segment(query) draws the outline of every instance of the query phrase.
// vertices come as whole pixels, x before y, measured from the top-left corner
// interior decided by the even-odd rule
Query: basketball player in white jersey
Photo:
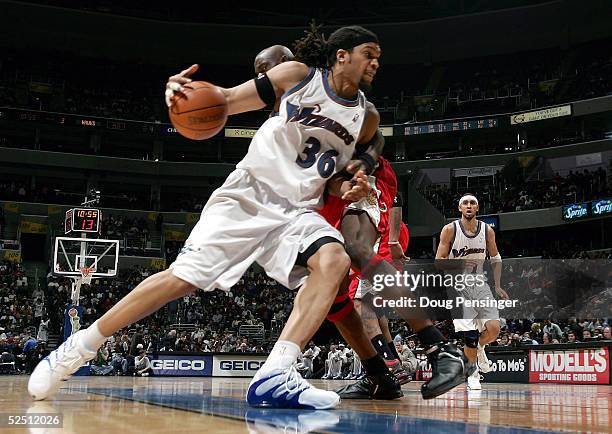
[[[352,390],[350,395],[343,391],[336,391],[342,398],[393,399],[402,397],[401,384],[390,375],[387,363],[383,355],[376,354],[378,350],[365,332],[364,325],[358,309],[354,308],[352,301],[348,296],[348,280],[346,280],[340,289],[340,293],[334,302],[326,319],[336,324],[340,333],[354,350],[356,357],[363,359],[363,365],[368,376],[362,383],[363,387],[359,391]],[[254,61],[255,74],[259,76],[280,63],[297,58],[289,48],[281,45],[274,45],[263,50],[257,55]],[[297,56],[302,56],[302,47],[310,48],[319,36],[318,27],[313,23],[303,39],[296,41]],[[363,233],[374,228],[370,228],[371,221],[367,220],[361,223],[369,226],[360,230],[350,231],[348,235],[341,229],[346,245],[355,245],[355,232]],[[365,207],[367,212],[381,213],[377,205],[375,211],[367,200],[351,204],[357,208]],[[280,99],[277,98],[271,116],[277,115],[279,109]],[[385,140],[379,135],[381,150]],[[309,65],[317,61],[305,61]],[[342,209],[347,206],[340,201]],[[324,211],[319,210],[323,216],[327,216]],[[329,223],[334,225],[330,219],[326,218]],[[325,200],[326,205],[330,197]],[[349,257],[353,251],[349,250]],[[372,220],[377,220],[375,215]],[[354,213],[359,210],[353,209]]]
[[[270,276],[289,288],[300,288],[294,302],[294,307],[277,343],[249,386],[246,400],[253,406],[320,409],[333,408],[340,402],[336,392],[317,389],[301,378],[293,366],[300,352],[324,320],[338,292],[338,288],[350,265],[350,260],[343,247],[342,235],[313,210],[320,206],[324,189],[353,202],[363,198],[369,190],[364,173],[358,170],[363,163],[351,161],[357,143],[367,144],[378,134],[379,116],[374,107],[367,104],[359,85],[370,85],[378,69],[381,52],[376,35],[361,26],[343,27],[330,35],[326,48],[330,61],[330,70],[316,70],[298,62],[285,62],[258,78],[229,89],[220,89],[227,98],[229,115],[263,108],[281,98],[279,115],[268,119],[254,136],[247,154],[221,187],[212,194],[179,256],[169,269],[149,277],[88,328],[73,335],[39,364],[30,378],[28,389],[33,399],[44,399],[56,392],[63,378],[71,374],[94,357],[99,346],[116,331],[154,312],[172,300],[189,294],[196,288],[229,290],[256,260]],[[172,97],[199,67],[193,66],[168,79],[166,96],[172,104]],[[340,179],[328,184],[330,177],[345,169],[356,174],[352,181]],[[368,155],[367,162],[378,156]]]
[[[436,255],[436,260],[457,259],[462,260],[464,269],[470,268],[469,274],[474,272],[482,274],[484,260],[489,257],[494,274],[495,292],[501,299],[508,299],[508,295],[501,287],[501,256],[496,246],[494,230],[487,224],[476,219],[479,207],[477,198],[473,195],[467,193],[458,201],[458,208],[461,214],[461,218],[444,226],[441,232],[440,239]],[[478,369],[468,377],[468,387],[473,390],[481,390],[479,370],[486,374],[491,369],[484,349],[485,345],[495,340],[500,332],[499,311],[494,307],[464,309],[462,318],[454,320],[455,331],[463,333],[465,344],[464,352],[471,363],[477,363]],[[465,297],[476,300],[494,299],[490,287],[486,283],[465,289]]]

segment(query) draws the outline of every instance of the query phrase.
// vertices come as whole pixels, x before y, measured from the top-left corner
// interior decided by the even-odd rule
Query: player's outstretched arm
[[[229,115],[234,114],[261,109],[265,107],[269,102],[262,99],[261,90],[258,91],[255,80],[251,80],[235,87],[226,89],[220,88],[225,95],[228,103]],[[266,74],[274,92],[274,99],[279,98],[286,91],[293,87],[305,78],[308,73],[308,68],[305,64],[294,61],[289,61],[278,65],[271,69]]]
[[[404,252],[399,242],[400,230],[402,218],[402,206],[398,196],[396,196],[393,206],[389,212],[389,237],[388,242],[390,251],[393,259],[403,261],[409,260],[409,258],[405,256]]]
[[[279,98],[286,90],[290,89],[304,79],[308,72],[308,67],[302,63],[293,61],[289,61],[278,65],[267,72],[267,77],[270,83],[265,83],[263,87],[260,84],[259,91],[254,80],[250,80],[237,86],[230,88],[219,88],[226,97],[228,104],[228,115],[245,112],[257,110],[265,107],[266,103],[262,98],[262,89],[269,91],[273,98]],[[181,86],[192,81],[191,77],[198,69],[198,65],[194,65],[178,74],[169,77],[166,87],[166,103],[171,106],[176,95],[182,93],[184,89]]]

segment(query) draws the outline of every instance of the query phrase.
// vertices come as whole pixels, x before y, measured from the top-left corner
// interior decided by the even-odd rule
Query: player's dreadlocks
[[[312,21],[309,29],[304,32],[306,36],[295,41],[294,44],[295,60],[299,61],[313,67],[328,68],[334,65],[336,61],[336,54],[338,49],[344,49],[349,51],[356,46],[368,42],[373,42],[378,43],[378,38],[374,33],[360,26],[351,26],[343,27],[333,32],[327,40],[320,31],[321,26]]]
[[[294,46],[295,60],[303,63],[309,66],[317,68],[324,68],[328,67],[327,50],[327,43],[324,36],[320,31],[321,25],[317,25],[313,19],[309,24],[309,29],[304,31],[305,35],[300,39],[294,40]]]

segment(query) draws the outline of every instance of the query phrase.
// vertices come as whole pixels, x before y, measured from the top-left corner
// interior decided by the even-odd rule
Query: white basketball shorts
[[[305,251],[312,243],[323,237],[332,237],[343,243],[343,238],[340,232],[327,223],[323,217],[312,210],[297,208],[278,195],[267,185],[259,182],[244,169],[237,169],[228,176],[223,185],[212,194],[202,212],[200,219],[192,231],[176,260],[170,267],[174,275],[206,291],[217,289],[228,290],[238,281],[253,262],[258,262],[269,276],[290,289],[294,289],[303,284],[308,274],[307,268],[295,264],[298,254]]]
[[[459,332],[464,331],[477,330],[481,333],[485,328],[485,323],[490,320],[499,320],[499,312],[497,308],[493,307],[484,307],[482,308],[468,307],[463,306],[463,313],[461,318],[453,320],[455,331]],[[494,299],[489,285],[485,284],[485,285],[469,287],[465,289],[465,294],[460,294],[467,299],[478,300]]]

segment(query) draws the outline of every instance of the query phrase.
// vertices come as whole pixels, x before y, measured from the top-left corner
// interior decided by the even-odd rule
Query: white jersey
[[[338,97],[330,87],[328,81],[328,70],[310,68],[306,78],[282,96],[278,115],[270,118],[261,126],[253,138],[247,154],[242,161],[238,163],[237,168],[246,170],[256,179],[272,188],[277,195],[286,199],[293,205],[299,208],[319,208],[322,204],[322,197],[327,180],[345,167],[354,154],[355,147],[365,118],[366,106],[366,98],[360,90],[355,101],[351,101]]]
[[[478,272],[482,272],[483,264],[487,256],[487,224],[478,220],[475,234],[472,236],[467,234],[460,220],[453,221],[454,232],[453,241],[451,245],[451,249],[449,253],[449,259],[474,259],[479,261]]]
[[[466,273],[473,273],[482,274],[484,262],[487,256],[487,224],[478,220],[475,234],[472,236],[468,235],[462,225],[460,220],[453,221],[454,233],[453,240],[449,254],[449,259],[470,259],[477,260],[478,264],[475,270],[463,271]],[[486,328],[485,325],[488,320],[499,319],[499,313],[497,307],[468,307],[464,306],[462,314],[453,320],[456,332],[465,331],[477,330],[481,332]],[[495,299],[487,282],[483,285],[477,284],[473,286],[464,288],[462,295],[468,299],[475,300]]]

